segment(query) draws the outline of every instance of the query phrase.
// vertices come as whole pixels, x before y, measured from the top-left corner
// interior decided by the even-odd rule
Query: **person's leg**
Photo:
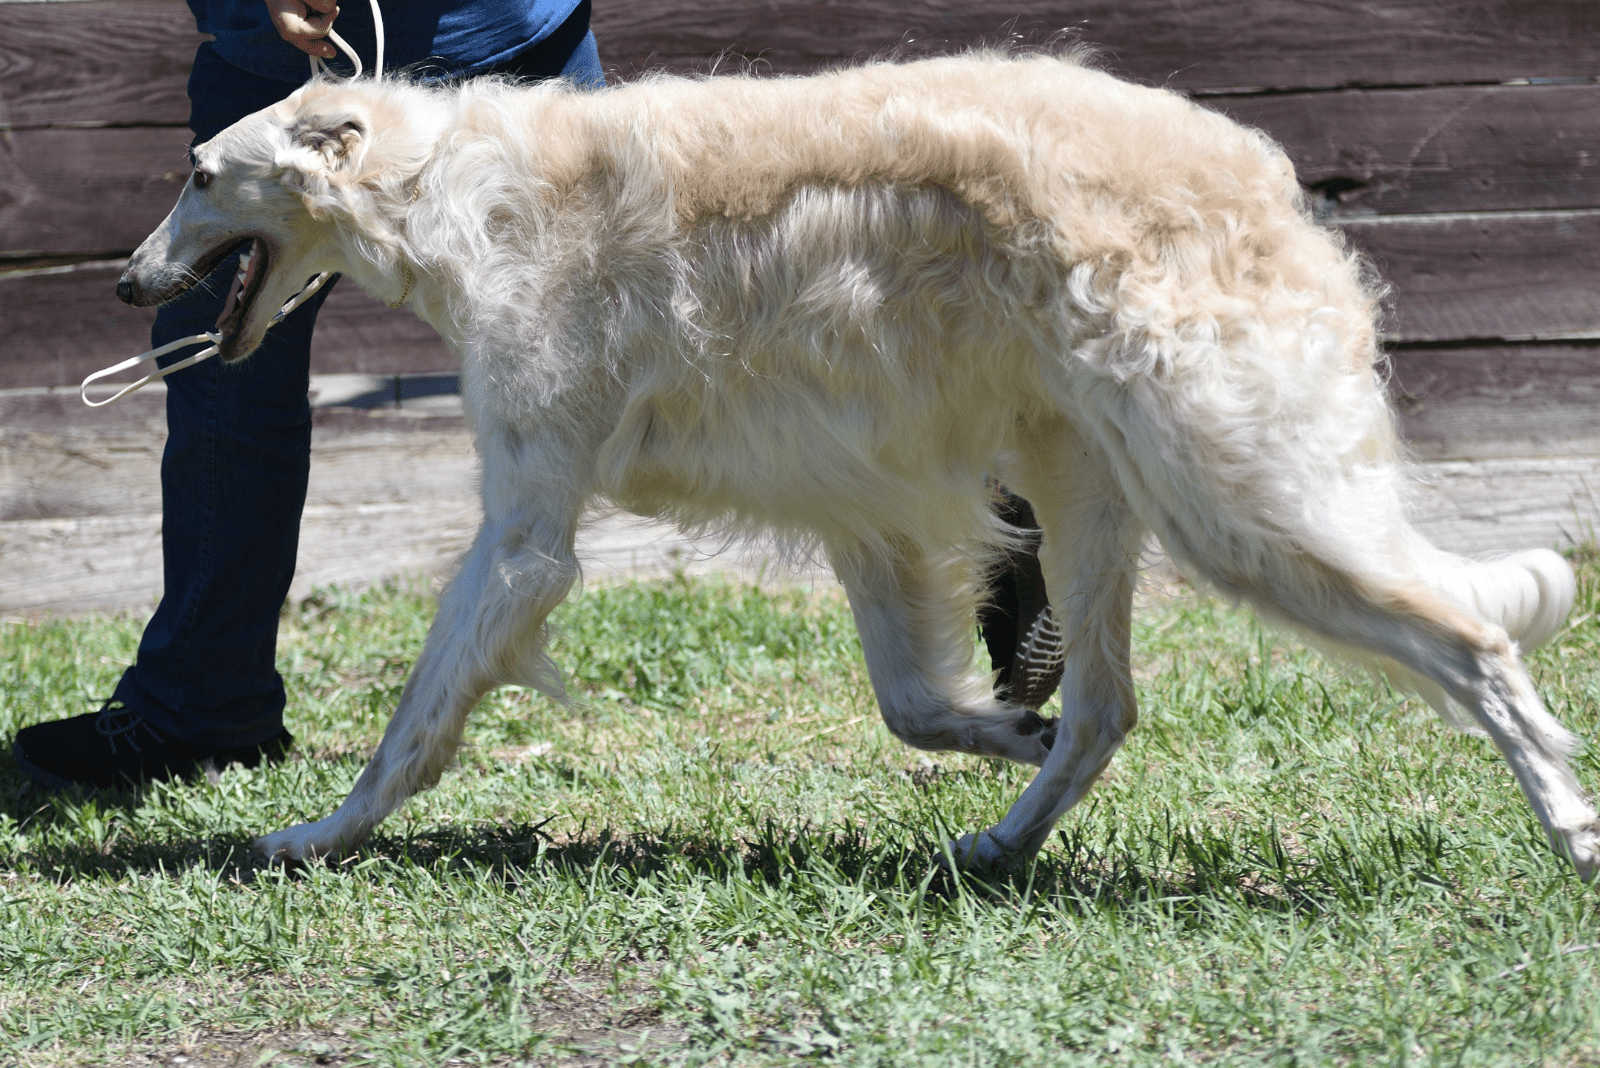
[[[286,696],[274,663],[279,614],[294,573],[310,460],[309,349],[317,310],[332,286],[331,282],[270,332],[260,350],[239,364],[210,360],[167,378],[169,435],[162,463],[164,596],[142,638],[136,662],[125,674],[114,697],[169,737],[196,745],[232,748],[255,745],[280,735]],[[236,264],[232,257],[207,282],[158,314],[155,339],[182,337],[211,327]]]
[[[155,778],[186,773],[202,761],[255,763],[286,748],[290,740],[283,728],[284,687],[273,665],[278,616],[293,573],[309,466],[310,414],[307,399],[310,342],[315,316],[330,284],[269,333],[261,350],[241,363],[204,362],[166,378],[169,439],[162,459],[164,595],[141,640],[138,656],[101,712],[28,728],[18,734],[12,749],[20,764],[44,785],[112,785],[123,778]],[[296,86],[251,75],[219,59],[207,44],[201,47],[189,82],[196,143],[292,92]],[[155,346],[210,329],[219,316],[238,257],[232,256],[182,298],[159,309],[151,340]],[[165,366],[188,355],[192,348],[160,359]]]
[[[239,365],[207,361],[167,378],[169,438],[162,462],[164,595],[142,639],[137,658],[102,711],[23,729],[12,744],[16,761],[43,786],[110,786],[125,778],[156,778],[185,773],[203,761],[255,763],[281,754],[292,740],[283,726],[284,685],[274,666],[278,614],[292,579],[309,467],[310,416],[307,398],[310,341],[317,311],[333,286],[331,282],[268,334],[261,350]],[[297,86],[251,75],[222,60],[207,43],[198,51],[189,86],[196,144],[208,139],[235,121],[288,95]],[[563,76],[587,87],[604,85],[585,1],[553,35],[514,58],[497,71],[535,79]],[[228,257],[204,283],[158,313],[152,341],[155,346],[209,329],[219,316],[238,257]],[[189,355],[189,349],[161,359],[163,366]]]

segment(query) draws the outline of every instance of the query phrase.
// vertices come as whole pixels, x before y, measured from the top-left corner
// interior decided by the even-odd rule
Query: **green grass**
[[[943,838],[993,823],[1028,781],[1029,769],[904,749],[878,722],[847,607],[835,592],[772,594],[707,581],[590,588],[561,610],[555,651],[577,698],[568,709],[514,688],[488,698],[469,724],[470,747],[437,789],[412,801],[350,862],[292,873],[261,867],[247,849],[252,834],[326,814],[352,783],[392,708],[433,608],[425,591],[324,592],[286,617],[280,646],[298,752],[283,766],[92,800],[37,793],[0,757],[0,1064],[184,1064],[537,1063],[940,1065],[1561,1065],[1600,1064],[1600,922],[1595,899],[1551,853],[1504,765],[1485,742],[1447,732],[1419,703],[1337,670],[1237,613],[1188,596],[1143,604],[1135,638],[1143,722],[1088,801],[1068,816],[1036,866],[1009,882],[946,877],[937,862]],[[0,733],[95,706],[133,653],[141,618],[0,624]],[[1534,657],[1534,674],[1557,715],[1586,738],[1600,723],[1600,569],[1590,559],[1570,631]],[[1600,788],[1594,752],[1578,757],[1580,779]]]

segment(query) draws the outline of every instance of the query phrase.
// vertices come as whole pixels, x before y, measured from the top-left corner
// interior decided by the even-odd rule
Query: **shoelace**
[[[114,755],[117,751],[117,738],[123,738],[136,753],[144,753],[134,733],[140,726],[158,742],[165,742],[164,738],[141,717],[117,700],[107,700],[95,722],[96,731],[107,740]]]
[[[80,385],[80,398],[87,406],[95,408],[107,405],[152,382],[216,355],[223,339],[219,331],[211,330],[177,340],[87,376]],[[87,396],[87,388],[96,381],[132,368],[188,345],[209,342],[208,347],[171,365],[136,380],[104,400],[92,401]],[[332,272],[323,272],[315,277],[277,312],[269,324],[269,328],[278,323],[318,290],[332,277]],[[378,0],[369,0],[374,25],[375,47],[374,77],[381,80],[383,73],[385,33]],[[342,37],[330,28],[326,36],[350,59],[354,67],[353,77],[358,77],[364,72],[360,58]],[[320,57],[308,56],[313,78],[329,70]],[[406,289],[409,295],[409,280]]]

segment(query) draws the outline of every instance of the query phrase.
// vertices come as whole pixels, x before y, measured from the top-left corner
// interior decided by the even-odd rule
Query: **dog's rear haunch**
[[[467,711],[494,685],[513,682],[560,692],[543,650],[545,619],[575,582],[574,530],[594,497],[696,529],[774,533],[820,546],[847,589],[884,721],[905,742],[1038,764],[1040,773],[998,825],[955,843],[964,863],[1029,858],[1105,767],[1137,718],[1129,670],[1130,611],[1140,548],[1151,531],[1188,575],[1417,690],[1452,721],[1485,734],[1499,747],[1555,846],[1588,879],[1600,861],[1600,826],[1565,759],[1576,741],[1542,706],[1517,653],[1554,635],[1575,597],[1571,569],[1547,550],[1477,564],[1431,548],[1403,518],[1404,462],[1377,365],[1374,287],[1338,238],[1310,221],[1287,158],[1268,138],[1166,92],[1131,86],[1062,57],[975,55],[790,78],[652,78],[595,93],[487,81],[440,89],[387,82],[313,83],[196,149],[198,178],[130,263],[123,292],[145,304],[168,299],[247,241],[257,254],[222,330],[224,359],[255,350],[271,315],[312,273],[338,270],[381,300],[408,302],[461,356],[463,394],[483,463],[484,525],[455,575],[380,747],[334,815],[260,839],[271,858],[309,858],[353,849],[407,796],[436,782],[458,745]],[[972,663],[976,578],[1003,541],[988,487],[996,480],[1028,499],[1044,531],[1041,560],[1067,649],[1059,731],[995,697]]]

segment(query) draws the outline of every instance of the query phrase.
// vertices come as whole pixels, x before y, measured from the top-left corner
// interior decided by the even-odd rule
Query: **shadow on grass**
[[[768,821],[756,833],[734,840],[665,831],[619,836],[609,828],[555,840],[538,824],[439,826],[405,837],[380,834],[341,865],[467,873],[500,881],[510,889],[555,878],[620,889],[657,877],[679,883],[740,880],[770,887],[822,882],[900,898],[1006,907],[1045,905],[1079,914],[1158,907],[1173,917],[1202,926],[1221,909],[1317,915],[1420,895],[1449,898],[1457,888],[1443,864],[1450,850],[1436,825],[1425,822],[1379,826],[1357,842],[1333,834],[1313,851],[1290,855],[1273,827],[1169,828],[1140,842],[1090,841],[1080,829],[1058,832],[1058,842],[1036,862],[1010,871],[952,873],[938,839],[910,828],[896,839],[871,838],[864,830],[794,829]],[[270,867],[245,837],[222,835],[163,841],[120,840],[98,848],[67,844],[35,850],[27,858],[34,870],[64,883],[77,878],[174,873],[199,867],[245,885]]]
[[[23,852],[26,864],[61,883],[82,876],[168,873],[200,867],[244,880],[264,866],[254,854],[249,838],[235,834],[221,834],[162,841],[144,840],[129,828],[129,816],[149,802],[151,791],[172,788],[169,784],[140,785],[129,782],[112,788],[53,790],[39,787],[19,768],[7,747],[0,751],[0,815],[10,818],[19,837],[71,837],[79,840],[71,845],[48,845]],[[80,844],[85,837],[98,840],[97,846]]]
[[[1008,870],[951,874],[938,826],[936,799],[922,822],[882,821],[871,838],[865,830],[784,826],[770,820],[736,838],[716,838],[664,830],[620,835],[609,827],[554,839],[541,824],[445,825],[402,836],[378,834],[347,864],[374,863],[439,871],[471,869],[512,884],[563,876],[625,884],[665,875],[679,880],[735,878],[768,885],[817,879],[907,898],[966,899],[1007,905],[1044,900],[1077,913],[1158,905],[1174,915],[1204,916],[1217,903],[1261,911],[1317,913],[1421,893],[1447,897],[1456,892],[1447,857],[1452,851],[1437,823],[1423,819],[1326,834],[1314,843],[1287,844],[1273,824],[1147,826],[1139,839],[1091,831],[1088,819],[1056,832],[1056,841],[1036,862]],[[206,870],[246,884],[268,867],[247,836],[236,832],[185,838],[142,837],[115,814],[135,810],[147,800],[145,788],[57,794],[35,788],[6,751],[0,754],[0,808],[23,834],[57,839],[26,853],[28,866],[54,880]]]

